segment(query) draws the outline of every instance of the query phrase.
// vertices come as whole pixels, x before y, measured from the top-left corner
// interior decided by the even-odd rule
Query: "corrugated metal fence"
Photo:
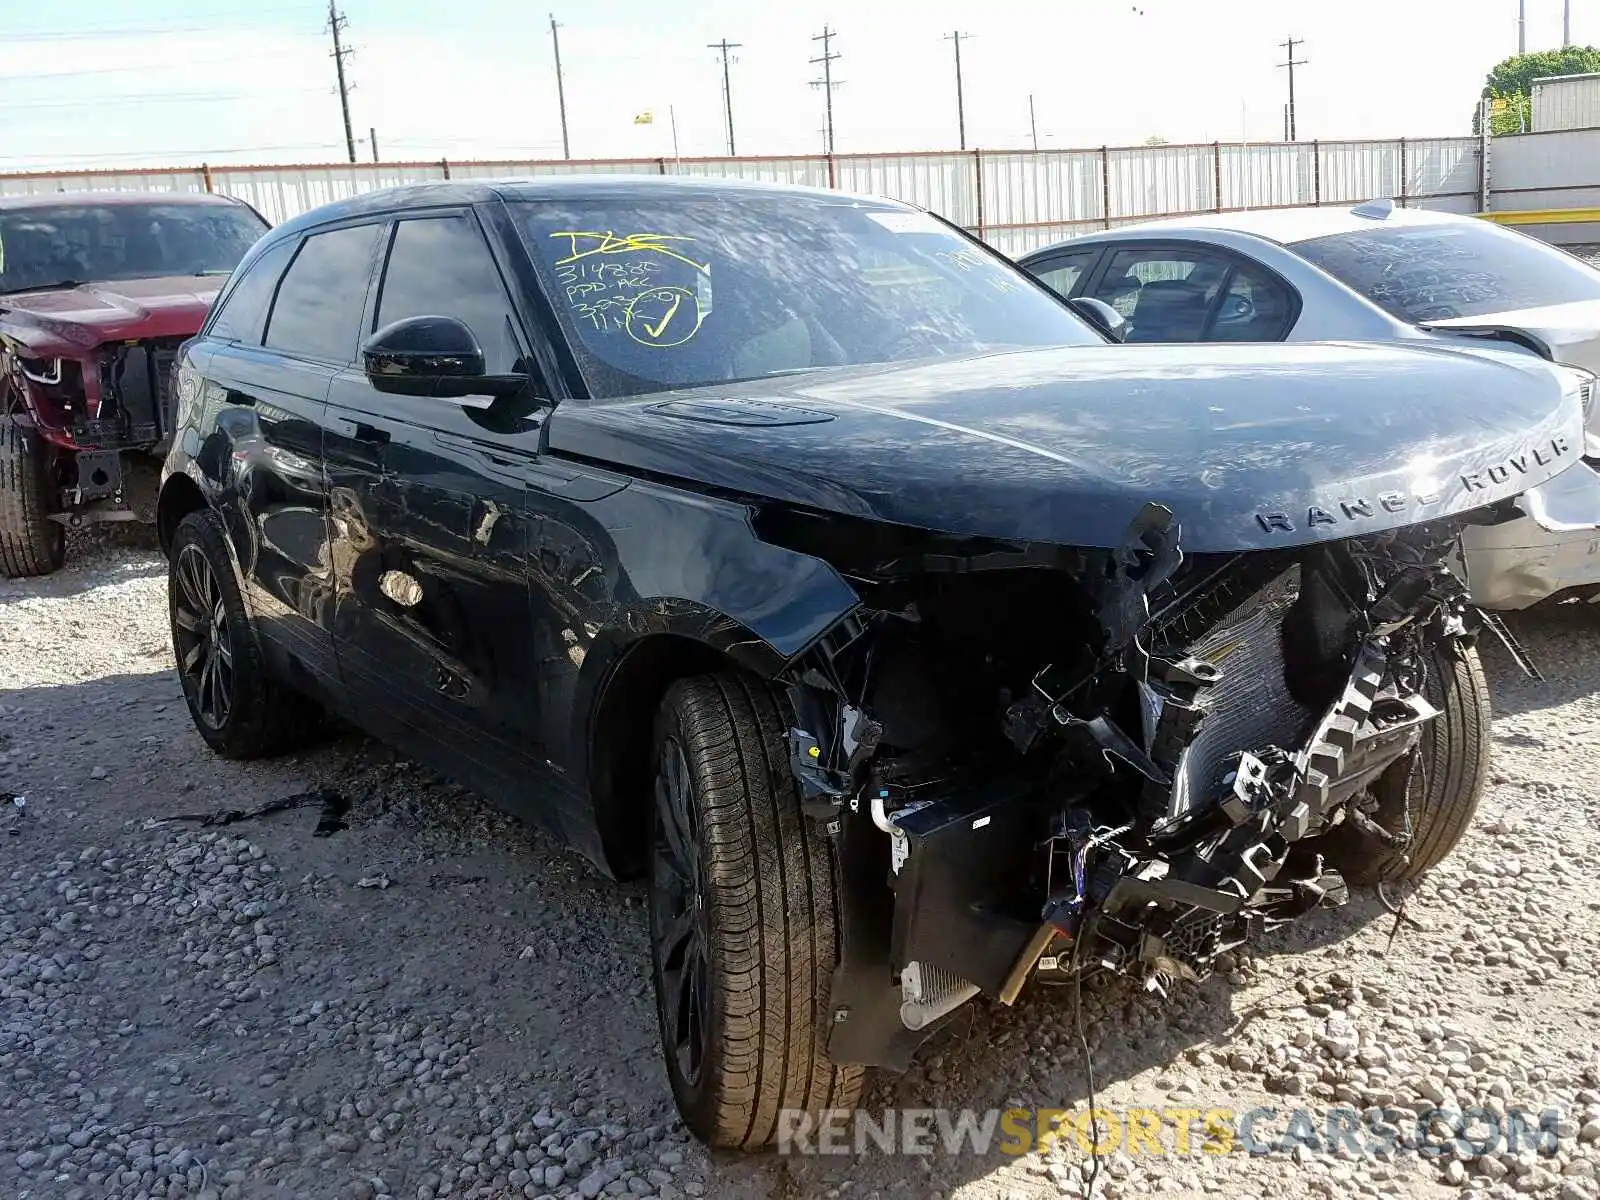
[[[1012,256],[1083,231],[1163,216],[1231,209],[1342,203],[1387,196],[1407,204],[1471,213],[1479,207],[1479,140],[1468,137],[1406,140],[1152,146],[1069,150],[928,152],[739,158],[373,163],[210,167],[0,175],[0,195],[83,190],[211,191],[244,199],[275,223],[324,203],[379,188],[414,182],[591,172],[611,172],[729,177],[804,184],[893,197],[922,205],[971,230]]]

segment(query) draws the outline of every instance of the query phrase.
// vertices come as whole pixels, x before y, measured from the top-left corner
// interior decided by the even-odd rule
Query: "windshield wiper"
[[[14,288],[10,288],[0,291],[0,295],[14,295],[32,292],[51,290],[63,290],[87,285],[87,281],[75,279],[64,279]]]

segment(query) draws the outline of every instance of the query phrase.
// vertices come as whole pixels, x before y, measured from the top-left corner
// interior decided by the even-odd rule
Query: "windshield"
[[[1376,229],[1317,238],[1292,244],[1295,251],[1402,320],[1414,323],[1484,315],[1600,298],[1600,271],[1564,252],[1528,236],[1482,221]]]
[[[229,273],[267,227],[261,219],[243,206],[208,204],[115,204],[77,207],[43,206],[35,209],[0,210],[0,293],[64,284],[175,276]]]
[[[831,366],[897,362],[1015,347],[1104,344],[1063,303],[1012,266],[923,212],[853,199],[753,193],[523,202],[520,227],[593,396],[612,397],[771,376]]]

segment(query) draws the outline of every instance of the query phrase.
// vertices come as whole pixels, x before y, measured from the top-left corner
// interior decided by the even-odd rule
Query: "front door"
[[[338,372],[331,386],[326,455],[330,481],[332,554],[337,584],[335,631],[341,671],[359,720],[376,734],[484,793],[529,809],[546,759],[539,741],[528,585],[526,485],[537,458],[543,406],[502,399],[489,410],[456,400],[392,395],[375,390],[358,366]],[[409,316],[440,315],[458,318],[474,332],[492,374],[514,374],[527,358],[499,270],[472,212],[435,212],[396,220],[385,233],[384,266],[364,320],[368,332]]]
[[[210,333],[215,347],[207,366],[208,402],[218,404],[216,455],[228,457],[225,474],[232,484],[222,507],[241,570],[244,594],[267,653],[280,677],[327,687],[338,680],[331,628],[333,580],[328,550],[326,479],[322,463],[323,425],[330,379],[354,355],[362,306],[373,267],[378,225],[342,227],[281,244],[261,256],[229,296]]]

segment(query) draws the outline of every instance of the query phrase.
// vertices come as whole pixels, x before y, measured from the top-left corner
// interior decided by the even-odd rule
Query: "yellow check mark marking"
[[[659,322],[653,327],[646,321],[644,325],[647,335],[652,338],[659,338],[680,306],[683,296],[675,294],[671,304]]]

